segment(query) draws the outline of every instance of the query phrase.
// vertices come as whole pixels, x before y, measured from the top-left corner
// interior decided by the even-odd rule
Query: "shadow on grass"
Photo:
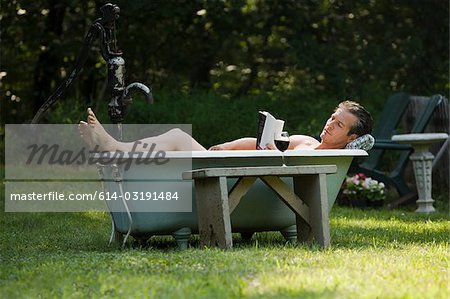
[[[3,232],[0,237],[3,258],[35,252],[44,252],[48,253],[62,251],[106,252],[118,250],[122,250],[121,246],[116,244],[108,245],[111,229],[111,220],[109,214],[104,212],[62,213],[6,213],[2,211],[0,215],[0,225]],[[331,214],[331,234],[332,248],[390,247],[429,243],[440,244],[448,244],[448,233],[450,226],[448,216],[442,213],[438,213],[426,215],[399,210],[392,211],[378,210],[357,210],[348,208],[334,207]],[[277,232],[255,233],[251,240],[243,240],[238,233],[233,235],[234,248],[246,248],[293,247]],[[177,242],[168,234],[167,236],[154,236],[144,243],[140,243],[131,238],[124,249],[135,249],[168,251],[177,250]],[[199,248],[199,242],[198,235],[192,235],[189,244],[189,248]],[[316,245],[305,245],[301,244],[297,246],[315,249]],[[5,203],[2,197],[2,205]]]

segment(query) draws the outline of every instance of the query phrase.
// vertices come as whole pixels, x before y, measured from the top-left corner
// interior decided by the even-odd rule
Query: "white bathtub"
[[[116,238],[131,235],[137,240],[144,241],[154,235],[173,235],[181,248],[185,248],[190,235],[198,232],[195,198],[193,183],[188,181],[191,185],[192,195],[192,212],[140,212],[131,206],[134,202],[126,202],[127,208],[121,203],[123,210],[119,213],[116,206],[111,212],[113,224],[113,232]],[[289,240],[295,240],[296,236],[295,217],[293,212],[262,182],[258,180],[244,197],[231,215],[232,231],[241,233],[244,238],[249,238],[254,232],[267,231],[280,231]],[[166,157],[177,162],[177,171],[181,182],[181,173],[186,170],[213,167],[262,166],[281,166],[281,155],[279,151],[241,150],[239,151],[209,151],[187,152],[166,152]],[[327,175],[327,188],[330,210],[333,205],[349,167],[354,157],[368,156],[364,150],[290,150],[285,152],[286,165],[337,165],[337,173]],[[150,165],[138,165],[131,163],[129,169],[123,171],[119,179],[113,180],[114,160],[103,168],[103,175],[106,180],[105,187],[107,191],[116,192],[143,192],[148,191],[148,186],[165,177],[165,171],[169,169],[171,165],[154,167]],[[137,159],[135,154],[125,155],[125,159]],[[236,179],[228,179],[229,188],[233,185]],[[290,179],[284,178],[291,185]],[[185,169],[179,169],[181,164]]]

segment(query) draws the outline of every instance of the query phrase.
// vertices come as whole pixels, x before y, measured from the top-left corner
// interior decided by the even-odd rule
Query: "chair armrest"
[[[399,144],[393,141],[386,139],[377,139],[373,147],[373,149],[378,149],[397,150],[412,150],[413,148],[411,145],[407,144]]]

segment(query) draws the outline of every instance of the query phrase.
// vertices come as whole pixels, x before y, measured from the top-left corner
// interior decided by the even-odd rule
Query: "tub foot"
[[[140,248],[145,247],[148,241],[149,237],[142,237],[140,238],[135,238],[135,244]]]
[[[110,241],[110,245],[113,241],[116,245],[117,244],[121,245],[123,242],[123,238],[124,240],[123,234],[117,231],[113,231],[113,236],[112,234]]]
[[[247,242],[251,240],[251,239],[254,234],[254,232],[242,232],[240,233],[242,240]]]
[[[281,232],[281,233],[289,244],[297,244],[297,230],[296,225],[291,225],[293,226],[290,226],[279,231]]]
[[[179,229],[172,234],[176,241],[180,250],[186,250],[187,248],[189,239],[191,235],[191,229],[187,227],[185,227],[180,229]]]

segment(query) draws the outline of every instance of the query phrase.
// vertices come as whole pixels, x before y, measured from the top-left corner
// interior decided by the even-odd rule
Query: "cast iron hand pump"
[[[145,95],[148,102],[152,103],[153,101],[151,89],[143,84],[135,82],[125,87],[125,62],[122,57],[123,53],[118,49],[115,28],[115,20],[119,18],[120,7],[109,3],[100,8],[102,17],[94,21],[86,35],[83,47],[77,58],[76,63],[74,68],[68,77],[44,103],[39,109],[32,121],[32,124],[38,123],[41,117],[65,92],[70,86],[81,70],[86,61],[89,49],[96,38],[100,37],[101,54],[103,58],[107,63],[108,69],[108,82],[107,89],[111,96],[111,99],[108,105],[108,111],[111,122],[120,125],[118,126],[119,132],[117,137],[121,139],[121,124],[128,111],[128,106],[133,102],[130,93],[135,90],[140,91]]]

